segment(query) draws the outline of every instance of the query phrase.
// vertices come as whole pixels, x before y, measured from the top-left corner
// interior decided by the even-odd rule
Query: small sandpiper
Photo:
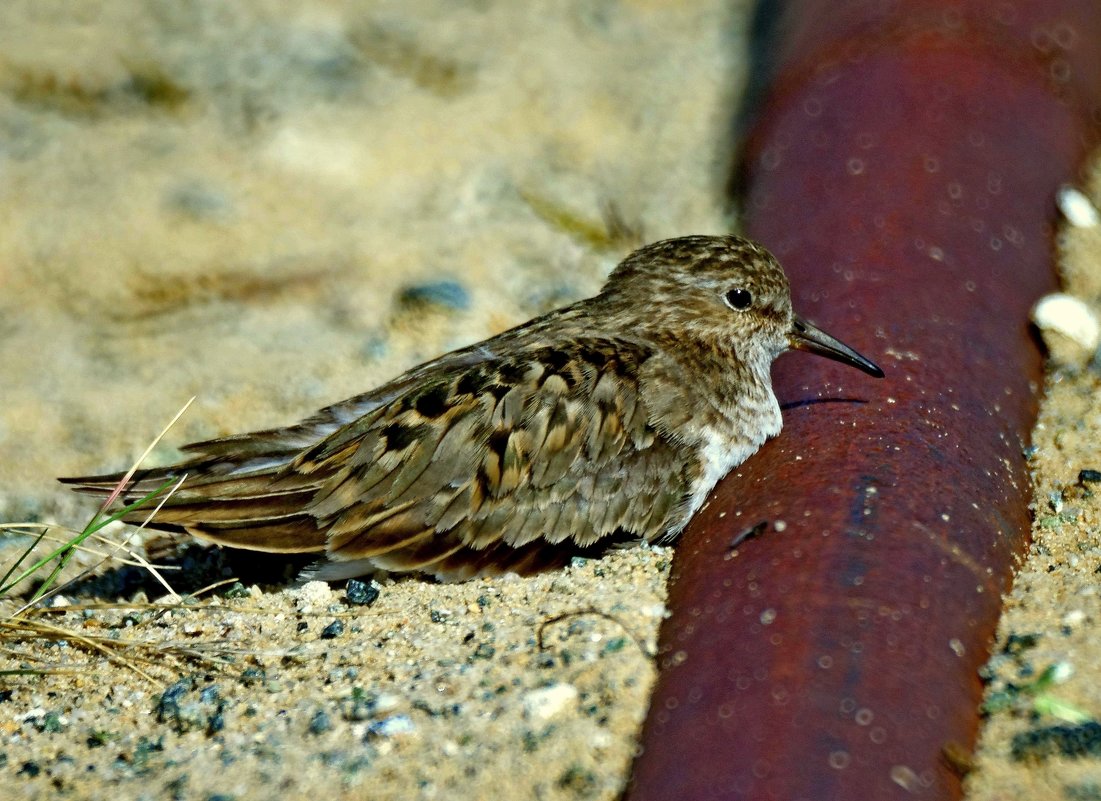
[[[773,256],[761,246],[736,236],[692,236],[653,243],[631,254],[615,268],[600,293],[412,369],[378,388],[322,410],[296,425],[186,445],[190,460],[139,474],[121,497],[134,501],[171,478],[188,476],[148,524],[155,529],[186,533],[227,546],[273,552],[318,554],[311,576],[330,580],[383,571],[420,571],[450,581],[507,571],[525,573],[562,564],[574,555],[626,541],[668,542],[678,535],[720,479],[781,430],[781,414],[769,377],[772,360],[789,348],[808,350],[882,378],[877,365],[793,314],[787,277]],[[93,495],[110,493],[121,475],[61,479]],[[142,520],[149,512],[137,510],[131,520]]]

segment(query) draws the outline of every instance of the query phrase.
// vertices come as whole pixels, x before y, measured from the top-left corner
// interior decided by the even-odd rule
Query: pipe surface
[[[880,364],[888,375],[881,383],[824,360],[786,355],[773,371],[778,395],[785,408],[785,430],[720,485],[678,544],[659,656],[661,672],[627,794],[628,799],[947,799],[960,795],[960,777],[945,753],[972,749],[982,688],[976,671],[985,660],[1014,561],[1027,545],[1029,482],[1023,450],[1034,418],[1043,360],[1027,324],[1031,304],[1056,286],[1052,257],[1054,190],[1072,179],[1096,137],[1101,80],[1101,4],[1095,2],[792,1],[784,4],[773,54],[775,76],[743,152],[745,230],[774,251],[791,278],[795,309]],[[769,525],[758,537],[738,540],[764,520]]]

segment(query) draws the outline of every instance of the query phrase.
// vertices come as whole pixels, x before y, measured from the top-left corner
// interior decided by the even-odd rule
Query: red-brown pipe
[[[670,597],[672,616],[661,632],[660,675],[627,797],[632,799],[899,799],[959,797],[960,779],[943,752],[973,745],[981,687],[976,672],[986,655],[1015,557],[1028,541],[1028,480],[1023,451],[1034,415],[1042,359],[1027,327],[1028,307],[1056,285],[1051,260],[1054,189],[1072,177],[1097,133],[1095,110],[1101,97],[1101,3],[805,0],[784,3],[775,80],[745,150],[746,231],[773,249],[790,274],[797,310],[881,364],[888,374],[883,382],[806,355],[786,356],[774,370],[778,396],[786,404],[784,432],[722,484],[678,545]],[[763,535],[731,548],[731,543],[761,520],[771,523]]]

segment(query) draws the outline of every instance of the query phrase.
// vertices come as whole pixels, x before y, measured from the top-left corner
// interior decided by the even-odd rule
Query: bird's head
[[[622,313],[635,316],[628,324],[659,338],[694,340],[721,353],[733,352],[734,357],[745,364],[761,364],[766,368],[776,356],[790,348],[802,349],[852,366],[879,378],[884,374],[876,365],[849,347],[794,314],[788,280],[777,260],[763,247],[744,238],[731,236],[692,236],[661,241],[636,250],[615,268],[602,292]]]

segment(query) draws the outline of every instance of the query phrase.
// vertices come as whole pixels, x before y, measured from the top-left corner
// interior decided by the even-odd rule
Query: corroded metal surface
[[[1074,173],[1095,136],[1101,81],[1101,6],[1090,0],[1063,3],[829,2],[806,0],[784,4],[772,88],[758,113],[744,159],[746,230],[774,251],[791,275],[796,309],[883,365],[888,379],[872,383],[843,368],[799,355],[784,357],[775,370],[778,395],[786,405],[784,433],[723,483],[680,542],[659,659],[662,670],[628,796],[633,800],[679,798],[874,799],[957,798],[961,782],[946,754],[972,747],[981,688],[976,671],[985,658],[1014,559],[1028,541],[1028,482],[1023,450],[1033,418],[1042,358],[1026,324],[1029,305],[1056,285],[1051,260],[1054,190]],[[748,541],[738,538],[764,520],[768,528]]]

